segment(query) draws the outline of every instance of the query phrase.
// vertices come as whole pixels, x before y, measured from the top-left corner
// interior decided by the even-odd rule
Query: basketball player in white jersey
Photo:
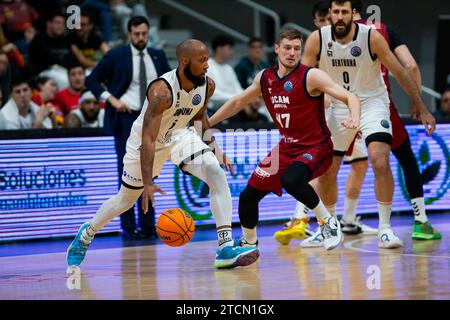
[[[255,248],[245,248],[234,246],[231,227],[231,218],[232,206],[231,195],[224,171],[214,153],[214,148],[228,170],[233,170],[232,166],[216,146],[214,139],[207,145],[190,125],[192,121],[201,120],[204,131],[209,128],[206,112],[207,102],[214,92],[215,85],[213,80],[205,76],[208,66],[208,49],[201,41],[191,39],[183,42],[177,47],[178,68],[165,74],[151,83],[147,91],[147,98],[140,115],[133,124],[126,148],[122,185],[117,195],[104,202],[92,220],[83,224],[67,252],[67,262],[70,267],[80,265],[95,234],[110,221],[133,206],[142,193],[143,212],[147,213],[149,200],[155,205],[154,194],[163,192],[153,181],[159,174],[165,162],[170,160],[184,171],[206,182],[210,189],[210,207],[216,222],[219,245],[214,264],[215,268],[231,268],[248,265],[257,260],[260,252]]]
[[[402,242],[394,233],[390,225],[390,219],[393,191],[393,178],[389,163],[390,146],[392,139],[392,127],[390,119],[388,94],[381,73],[381,64],[385,65],[392,73],[405,91],[412,99],[413,109],[420,112],[422,121],[429,135],[435,130],[435,123],[422,100],[420,90],[408,72],[399,62],[393,54],[384,38],[375,30],[367,26],[353,23],[353,3],[348,0],[332,0],[330,5],[331,25],[322,28],[312,33],[305,44],[305,52],[302,63],[313,67],[317,66],[329,74],[333,80],[358,96],[361,101],[361,121],[359,129],[345,131],[340,129],[339,122],[349,114],[340,102],[332,99],[332,112],[328,124],[332,133],[335,152],[333,163],[329,170],[319,178],[319,187],[321,195],[330,212],[334,212],[337,200],[337,186],[336,177],[344,155],[358,131],[362,132],[363,138],[368,146],[369,157],[375,174],[375,194],[378,202],[379,214],[379,247],[386,248],[393,248],[403,246]]]

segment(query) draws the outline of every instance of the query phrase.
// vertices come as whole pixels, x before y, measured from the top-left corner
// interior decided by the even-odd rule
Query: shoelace
[[[88,248],[89,247],[80,241],[73,249],[73,253],[77,255],[84,255]]]
[[[329,238],[336,235],[335,229],[334,231],[330,226],[328,222],[322,225],[322,228],[321,232],[324,238]]]

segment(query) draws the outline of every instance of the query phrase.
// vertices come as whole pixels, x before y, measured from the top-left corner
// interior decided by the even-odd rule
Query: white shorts
[[[385,141],[390,143],[392,139],[392,125],[390,120],[389,101],[382,96],[367,99],[361,103],[361,112],[360,127],[357,129],[350,130],[341,125],[342,121],[348,118],[349,114],[348,108],[340,105],[332,106],[332,112],[327,123],[332,134],[332,138],[334,146],[334,150],[340,153],[344,153],[348,150],[358,131],[361,131],[362,135],[362,139],[361,140],[365,142],[368,137],[378,133],[384,133],[390,135],[390,141]]]
[[[345,155],[343,160],[345,164],[349,164],[353,162],[363,160],[367,160],[368,158],[368,154],[366,145],[364,139],[360,138],[359,139],[357,138],[354,144],[352,152],[349,156]]]
[[[186,128],[175,131],[164,143],[157,143],[156,146],[153,168],[153,178],[159,176],[161,169],[167,160],[171,160],[175,165],[179,166],[187,163],[201,155],[205,152],[211,150],[201,139],[194,128]],[[134,150],[128,150],[133,147],[127,143],[127,152],[123,158],[124,168],[122,178],[122,182],[126,187],[130,187],[134,189],[138,189],[143,187],[143,183],[141,169],[140,156],[131,156],[140,154]]]

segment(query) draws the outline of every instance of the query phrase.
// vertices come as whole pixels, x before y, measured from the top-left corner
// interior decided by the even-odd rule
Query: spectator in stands
[[[213,57],[208,60],[208,64],[209,66],[207,74],[210,77],[215,80],[216,88],[214,94],[210,99],[210,103],[208,107],[210,112],[213,112],[219,108],[222,104],[243,91],[236,74],[233,68],[229,64],[225,63],[232,58],[234,53],[234,40],[226,35],[220,35],[214,39],[212,43]]]
[[[264,59],[264,44],[261,38],[253,37],[247,44],[247,56],[243,57],[235,68],[236,73],[243,90],[250,86],[254,78],[258,72],[270,66]]]
[[[34,27],[38,30],[45,30],[47,21],[50,15],[51,15],[55,12],[66,12],[66,7],[69,2],[76,2],[72,0],[26,0],[27,3],[33,7],[38,14],[38,19],[33,23]],[[77,1],[80,2],[82,1]]]
[[[81,96],[79,100],[80,107],[71,111],[66,117],[64,124],[65,128],[103,128],[104,113],[104,109],[101,109],[100,103],[90,91],[85,91]]]
[[[440,120],[450,120],[450,87],[447,87],[442,94],[440,106],[441,107],[436,110],[436,117]]]
[[[104,126],[108,134],[114,134],[118,161],[119,183],[123,172],[123,158],[125,154],[126,142],[129,136],[133,122],[137,119],[146,97],[147,87],[150,82],[170,70],[166,57],[163,51],[146,47],[148,43],[149,22],[145,17],[137,16],[131,18],[128,23],[128,37],[131,43],[127,45],[110,50],[97,65],[86,79],[86,86],[97,98],[107,101]],[[139,215],[139,224],[141,228],[141,233],[137,230],[134,212],[134,207],[120,216],[123,234],[126,238],[151,237],[156,236],[153,206],[149,206],[149,213],[144,216],[141,204],[139,199],[138,207]]]
[[[0,3],[0,17],[3,17],[4,22],[1,22],[5,27],[4,31],[6,36],[10,41],[15,42],[21,40],[25,40],[26,36],[26,33],[34,34],[34,28],[32,24],[38,17],[37,13],[26,1],[22,0],[2,0]]]
[[[323,1],[319,1],[314,4],[312,13],[314,25],[319,29],[330,24],[329,2],[328,0],[321,0]]]
[[[55,122],[54,117],[56,113],[56,109],[50,104],[45,104],[44,106],[40,107],[31,100],[32,93],[30,85],[26,80],[15,80],[12,84],[11,98],[0,111],[5,121],[6,127],[7,130],[28,129],[48,129],[52,128]]]
[[[9,61],[13,67],[19,68],[23,68],[25,65],[25,61],[23,56],[20,52],[17,46],[6,38],[3,31],[3,28],[0,24],[0,53],[5,53],[8,57]]]
[[[107,43],[103,39],[95,30],[95,25],[92,16],[89,12],[83,12],[80,17],[80,29],[73,31],[69,36],[69,42],[71,51],[78,63],[85,67],[87,69],[92,69],[97,65],[96,56],[99,51],[104,55],[110,49]]]
[[[81,8],[84,10],[87,10],[96,13],[98,18],[99,18],[102,32],[104,38],[107,43],[111,42],[112,38],[111,15],[111,8],[109,4],[98,0],[88,0],[84,1]]]
[[[78,108],[78,104],[81,93],[85,90],[85,68],[80,65],[73,65],[68,68],[68,73],[69,87],[68,87],[57,93],[54,100],[55,104],[59,106],[61,111],[65,115],[69,114],[71,110]]]
[[[48,77],[38,77],[36,80],[36,84],[34,89],[32,92],[32,101],[39,106],[49,103],[55,98],[58,88],[56,82],[52,79]],[[57,108],[59,107],[54,106]]]
[[[0,52],[0,81],[1,85],[0,90],[2,94],[3,101],[7,101],[9,96],[11,79],[11,70],[9,62],[9,60],[6,54]],[[4,103],[0,104],[0,109],[3,104]]]
[[[52,79],[48,77],[43,76],[36,79],[36,84],[33,86],[35,90],[32,90],[32,100],[37,106],[43,107],[48,104],[55,108],[55,112],[54,119],[56,123],[55,128],[63,125],[64,120],[64,116],[60,106],[56,104],[54,100],[58,89],[56,82]]]
[[[53,13],[47,21],[45,31],[36,35],[30,44],[29,49],[29,57],[30,63],[34,68],[36,72],[50,77],[54,79],[60,87],[66,87],[68,84],[66,68],[70,65],[71,60],[72,60],[67,37],[65,35],[65,16],[61,13]],[[40,73],[43,71],[47,71],[44,73]]]

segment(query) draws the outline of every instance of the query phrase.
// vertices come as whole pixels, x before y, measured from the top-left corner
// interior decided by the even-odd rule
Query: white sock
[[[92,241],[97,231],[92,227],[91,223],[89,223],[89,224],[83,231],[81,237],[81,241],[85,244],[90,244]]]
[[[302,203],[298,201],[296,205],[294,216],[295,219],[303,219],[307,218],[307,214],[309,210],[309,208],[307,207]]]
[[[257,227],[250,229],[242,227],[241,226],[244,237],[249,244],[256,244],[257,238]]]
[[[413,208],[414,216],[415,220],[420,222],[423,223],[427,222],[428,220],[425,209],[425,204],[424,197],[419,197],[417,198],[411,199],[411,203]]]
[[[325,207],[322,201],[320,200],[319,199],[319,204],[314,208],[313,209],[319,222],[319,225],[321,220],[325,221],[332,216],[327,208],[329,207]],[[335,205],[334,206],[335,208]]]
[[[390,219],[392,207],[392,203],[388,203],[378,202],[379,216],[379,230],[382,230],[386,228],[390,228]]]
[[[218,229],[217,228],[217,233],[219,248],[222,248],[226,246],[233,246],[232,232],[231,225],[230,227],[226,226],[227,227],[222,227]]]
[[[351,224],[355,221],[356,215],[356,209],[358,201],[358,199],[351,199],[346,197],[345,200],[344,207],[344,211],[343,218],[346,223],[350,223]]]
[[[328,206],[325,206],[327,210],[331,215],[335,216],[336,214],[336,203]]]

